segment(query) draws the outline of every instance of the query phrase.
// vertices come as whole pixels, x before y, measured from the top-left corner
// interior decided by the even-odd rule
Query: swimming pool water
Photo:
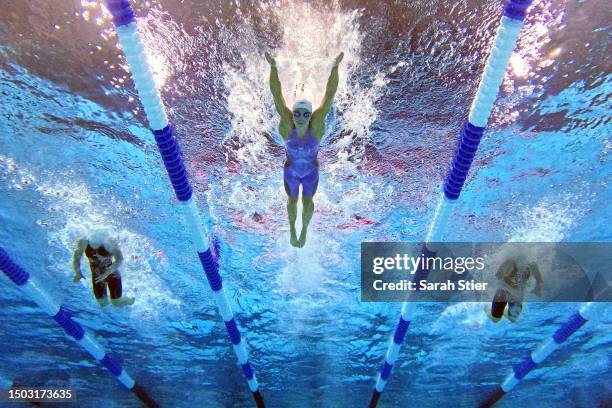
[[[366,407],[399,311],[399,304],[360,303],[359,253],[361,241],[423,241],[495,32],[504,3],[479,1],[311,1],[229,2],[174,0],[133,3],[170,120],[174,122],[197,198],[223,248],[221,272],[268,407]],[[76,318],[107,348],[122,356],[125,368],[165,406],[243,407],[253,405],[184,225],[114,34],[109,14],[96,0],[6,2],[0,21],[0,244],[57,300],[76,312]],[[478,154],[448,230],[447,241],[611,241],[610,95],[612,90],[609,56],[610,28],[604,1],[572,2],[534,1]],[[379,406],[476,406],[486,386],[502,381],[511,368],[552,333],[579,304],[529,304],[520,323],[491,325],[478,303],[420,305]],[[136,407],[140,403],[3,276],[1,280],[0,377],[34,385],[75,388],[79,407]],[[340,87],[320,153],[321,177],[306,247],[298,250],[289,245],[282,172],[284,154],[268,84],[267,49],[276,55],[287,103],[300,98],[320,99],[332,59],[344,50]],[[603,310],[500,402],[499,406],[597,406],[610,401],[610,317],[605,304]],[[71,284],[70,259],[74,241],[84,227],[103,224],[115,229],[126,259],[123,274],[125,293],[137,297],[134,306],[122,310],[100,309],[91,295],[91,283]]]

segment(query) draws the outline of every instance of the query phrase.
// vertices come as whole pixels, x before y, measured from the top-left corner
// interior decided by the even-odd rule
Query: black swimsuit
[[[113,261],[112,254],[102,246],[95,249],[90,246],[88,241],[85,253],[89,261],[92,275],[92,281],[94,294],[97,300],[106,297],[107,293],[106,288],[108,284],[111,299],[119,299],[122,295],[122,290],[121,279],[119,273],[115,272],[106,277],[104,280],[97,283],[95,281],[98,277],[106,273],[108,267],[112,265]]]
[[[509,291],[503,288],[497,290],[492,303],[491,313],[493,317],[501,318],[506,307],[508,304],[508,315],[512,317],[518,317],[522,310],[522,302],[514,298]],[[513,289],[524,291],[525,288],[531,276],[530,268],[520,268],[515,265],[512,272],[502,280]]]

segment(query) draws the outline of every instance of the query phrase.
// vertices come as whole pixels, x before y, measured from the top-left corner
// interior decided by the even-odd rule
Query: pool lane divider
[[[554,332],[550,339],[549,339],[520,363],[514,366],[512,371],[507,377],[503,383],[494,388],[480,404],[479,408],[490,408],[506,394],[516,387],[517,384],[530,372],[545,360],[551,354],[561,346],[569,337],[583,326],[593,315],[592,303],[586,303],[580,310],[576,312]]]
[[[453,208],[460,195],[477,151],[506,71],[510,57],[517,43],[527,10],[533,0],[510,0],[505,6],[502,18],[475,97],[471,105],[468,119],[461,128],[459,141],[450,170],[444,183],[425,241],[424,251],[428,251],[427,243],[444,241],[445,231],[449,223]],[[380,369],[368,408],[375,408],[387,383],[416,309],[416,303],[406,302],[402,305],[401,313],[389,342],[384,362]],[[427,276],[427,271],[418,271],[418,276],[422,279]]]
[[[49,298],[42,288],[37,283],[30,279],[30,275],[12,260],[4,249],[0,246],[0,270],[43,310],[61,326],[69,336],[73,337],[75,341],[113,374],[121,384],[134,393],[146,407],[153,408],[160,407],[144,388],[133,380],[131,376],[123,369],[121,362],[114,358],[102,348],[94,338],[90,336],[80,324],[73,319],[71,313],[63,305],[59,305]]]
[[[199,212],[198,208],[175,135],[173,126],[169,123],[164,105],[156,85],[140,34],[138,32],[136,18],[128,0],[106,0],[107,7],[112,15],[117,34],[129,66],[133,80],[173,188],[181,208],[199,259],[214,295],[218,310],[224,322],[235,353],[250,390],[258,408],[266,407],[251,362],[250,364],[245,341],[242,337],[226,294],[219,271],[219,254],[211,240]]]

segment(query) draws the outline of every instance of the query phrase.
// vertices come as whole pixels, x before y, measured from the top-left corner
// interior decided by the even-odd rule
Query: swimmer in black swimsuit
[[[499,322],[504,316],[510,321],[514,323],[519,317],[522,312],[524,298],[527,287],[532,277],[534,278],[536,283],[535,287],[532,291],[536,296],[541,297],[541,288],[543,283],[543,279],[537,263],[534,262],[527,265],[522,265],[514,259],[509,259],[502,264],[496,274],[497,279],[499,279],[501,284],[494,297],[491,307],[485,306],[485,312],[490,319],[495,323]]]
[[[83,254],[85,254],[89,262],[92,275],[93,293],[101,307],[108,305],[107,286],[110,293],[110,303],[116,307],[120,307],[133,304],[135,298],[122,297],[122,286],[120,274],[118,270],[123,260],[123,256],[116,243],[110,238],[108,234],[102,231],[96,231],[88,238],[82,238],[77,241],[77,246],[73,254],[72,265],[75,275],[73,279],[75,283],[84,277],[81,272],[80,263]]]

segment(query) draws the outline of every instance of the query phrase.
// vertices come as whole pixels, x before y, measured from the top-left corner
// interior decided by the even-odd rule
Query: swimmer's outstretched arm
[[[270,80],[269,78],[271,92],[273,96],[274,103],[277,111],[281,115],[281,120],[279,126],[279,133],[285,138],[289,137],[292,127],[292,112],[286,105],[286,103],[282,94],[282,88],[278,73],[275,59],[267,51],[265,54],[266,59],[270,65]]]
[[[342,51],[336,58],[326,85],[326,91],[320,107],[316,109],[313,113],[311,121],[311,125],[314,135],[320,140],[323,136],[325,132],[325,118],[331,109],[336,92],[338,87],[339,79],[338,67],[344,56]]]
[[[75,274],[74,279],[73,277],[73,282],[78,282],[83,276],[80,269],[80,261],[83,255],[85,248],[87,244],[87,241],[83,239],[78,239],[76,247],[73,253],[72,262],[72,267]]]

